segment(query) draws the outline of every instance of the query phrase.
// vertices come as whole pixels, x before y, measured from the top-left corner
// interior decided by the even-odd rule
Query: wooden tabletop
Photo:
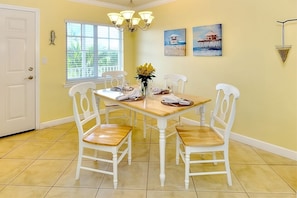
[[[110,89],[103,89],[99,90],[96,90],[94,94],[104,99],[110,100],[122,106],[143,112],[160,117],[164,117],[188,110],[196,107],[211,101],[211,99],[202,97],[200,96],[196,96],[184,94],[174,94],[177,96],[181,98],[193,101],[193,104],[189,106],[180,106],[178,107],[165,105],[161,103],[163,95],[155,95],[147,96],[145,100],[131,101],[122,101],[116,100],[116,97],[121,95],[124,93],[114,91],[110,91]]]

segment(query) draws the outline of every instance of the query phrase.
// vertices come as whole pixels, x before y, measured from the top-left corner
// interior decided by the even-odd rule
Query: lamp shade
[[[131,20],[135,12],[136,11],[130,10],[124,10],[126,11],[121,11],[120,14],[125,18],[123,19],[130,20]]]
[[[134,25],[138,25],[140,21],[140,18],[132,18],[132,23],[133,27]]]
[[[111,22],[112,21],[113,23],[117,22],[118,18],[121,17],[121,14],[117,13],[109,13],[107,14]]]
[[[141,16],[142,20],[146,21],[149,20],[150,16],[151,18],[152,12],[150,11],[144,11],[137,13]]]

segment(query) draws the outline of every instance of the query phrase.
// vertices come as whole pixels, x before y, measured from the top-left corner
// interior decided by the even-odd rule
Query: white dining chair
[[[179,164],[179,155],[185,164],[185,188],[188,189],[189,185],[189,177],[192,176],[204,175],[225,174],[227,175],[227,182],[230,187],[232,184],[231,174],[229,160],[229,152],[228,152],[230,132],[234,123],[236,108],[236,102],[240,95],[239,90],[235,87],[228,84],[221,83],[216,85],[217,95],[214,109],[211,115],[210,124],[207,126],[185,125],[180,125],[176,126],[177,133],[176,140],[176,164]],[[203,164],[214,163],[214,164],[221,163],[225,164],[224,170],[219,170],[217,169],[209,171],[203,171],[203,167],[194,167],[195,164]],[[222,152],[224,157],[217,159],[216,152]],[[192,154],[204,154],[197,158],[191,157]],[[211,160],[205,157],[208,152],[212,154]]]
[[[165,89],[169,89],[170,93],[175,94],[180,93],[184,93],[185,89],[185,85],[187,81],[187,77],[185,75],[179,74],[167,74],[165,75],[164,76],[164,87]],[[167,138],[175,134],[176,134],[176,132],[174,128],[175,125],[179,123],[180,119],[179,115],[177,118],[173,118],[170,120],[168,121],[171,123],[175,123],[168,126],[166,130],[168,131],[166,137]],[[144,116],[144,120],[143,127],[144,138],[146,138],[146,134],[147,128],[152,128],[156,130],[158,130],[159,129],[155,126],[150,124],[147,124],[147,118],[148,117]]]
[[[78,141],[79,145],[76,174],[76,179],[79,179],[81,169],[105,174],[112,175],[114,187],[116,190],[118,182],[118,165],[126,155],[130,166],[131,162],[131,141],[132,127],[127,125],[109,124],[101,124],[101,122],[94,92],[96,88],[95,83],[89,82],[86,82],[75,85],[69,89],[69,93],[73,101],[73,111],[78,133]],[[95,167],[91,165],[89,167],[84,159],[93,160],[112,164],[112,171],[106,170],[106,166],[100,165]],[[112,155],[99,155],[99,152],[104,153],[108,152]],[[90,152],[92,149],[94,153]]]
[[[104,85],[105,89],[110,88],[119,89],[116,91],[121,91],[121,89],[125,86],[126,80],[127,71],[108,71],[103,73],[102,72],[102,77],[104,80]],[[109,101],[105,100],[103,100],[105,107],[105,122],[108,124],[110,121],[110,119],[116,119],[120,118],[125,119],[130,119],[130,123],[132,122],[131,117],[131,111],[129,111],[129,115],[127,115],[126,111],[127,110],[122,107]],[[111,111],[112,112],[119,111],[117,110],[121,110],[121,114],[117,116],[110,116]]]

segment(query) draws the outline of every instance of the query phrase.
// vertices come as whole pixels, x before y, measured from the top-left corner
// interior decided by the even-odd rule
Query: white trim
[[[275,145],[259,140],[245,136],[241,135],[237,133],[231,132],[230,137],[230,139],[249,145],[278,155],[297,161],[297,152],[286,148]],[[199,122],[194,120],[189,119],[184,117],[181,117],[181,122],[187,124],[194,124],[199,125]]]
[[[36,37],[35,44],[35,79],[36,77],[35,86],[35,129],[39,129],[40,127],[40,94],[39,90],[40,86],[40,77],[39,73],[40,65],[40,10],[36,8],[27,7],[19,6],[4,4],[0,4],[0,8],[9,9],[13,10],[26,11],[33,12],[35,15],[35,39]]]
[[[97,6],[102,7],[116,9],[122,10],[131,9],[131,8],[129,5],[127,6],[111,3],[103,2],[104,1],[92,0],[70,0],[68,1],[79,3],[88,4]],[[133,7],[133,9],[138,10],[150,8],[165,4],[175,1],[177,0],[155,0],[155,1],[145,4],[138,6]]]
[[[70,116],[68,117],[67,117],[59,119],[49,121],[41,123],[40,124],[40,129],[42,129],[55,126],[68,123],[70,122],[74,122],[74,116]],[[100,115],[103,114],[105,114],[105,109],[101,109],[103,110],[100,110]],[[81,116],[82,118],[82,115]]]

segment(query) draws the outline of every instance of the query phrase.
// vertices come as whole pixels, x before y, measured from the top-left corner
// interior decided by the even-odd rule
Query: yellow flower
[[[146,87],[148,79],[149,80],[152,80],[153,77],[155,77],[154,72],[155,72],[155,68],[153,67],[151,63],[146,63],[143,65],[141,65],[136,68],[137,76],[134,78],[140,79],[145,85]]]

